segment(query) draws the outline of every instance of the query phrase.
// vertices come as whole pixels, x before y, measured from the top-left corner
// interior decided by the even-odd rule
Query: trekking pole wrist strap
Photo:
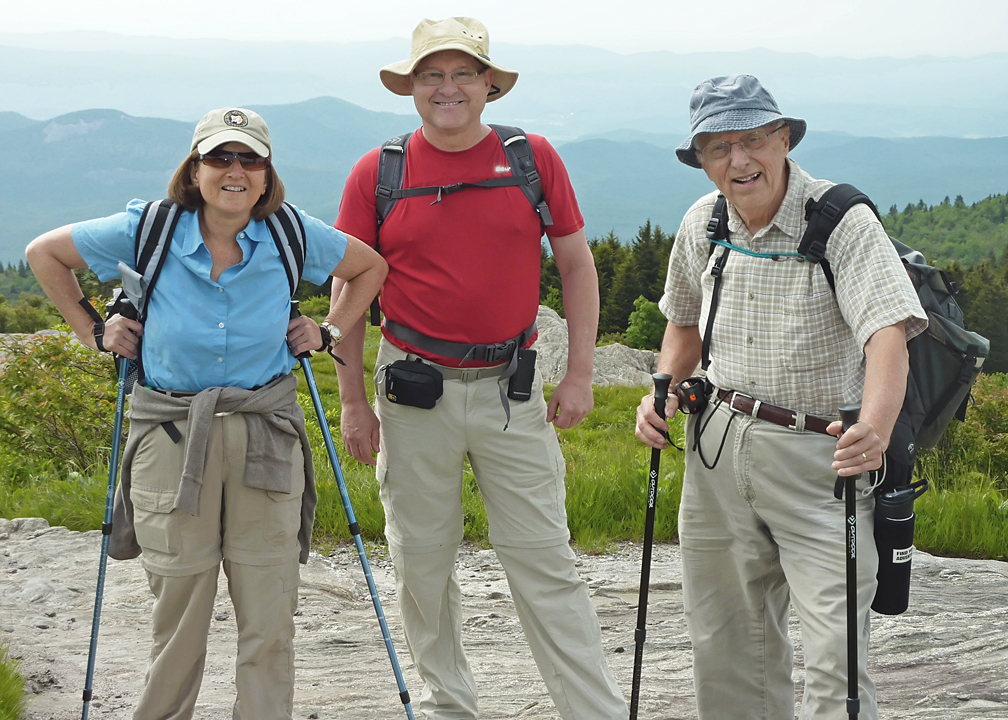
[[[93,320],[92,335],[95,341],[98,352],[111,352],[105,348],[103,341],[105,324],[100,315],[86,298],[87,297],[83,297],[77,302],[87,313],[89,317]]]

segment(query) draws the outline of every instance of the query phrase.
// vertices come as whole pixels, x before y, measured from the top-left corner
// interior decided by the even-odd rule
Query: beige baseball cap
[[[436,21],[425,19],[420,22],[413,32],[410,58],[384,67],[379,73],[384,86],[397,95],[408,96],[412,95],[410,77],[420,60],[434,53],[447,50],[456,50],[466,53],[494,70],[494,83],[487,97],[488,102],[499,99],[513,88],[518,78],[518,73],[504,68],[492,62],[489,56],[489,34],[487,28],[477,20],[465,17],[454,17]]]
[[[262,157],[269,157],[271,153],[271,143],[269,129],[261,116],[254,112],[243,108],[220,108],[207,113],[197,124],[190,149],[196,149],[201,154],[206,154],[213,149],[230,142],[239,142],[245,144]]]

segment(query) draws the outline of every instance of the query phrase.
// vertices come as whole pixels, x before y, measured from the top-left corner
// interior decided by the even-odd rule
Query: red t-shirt
[[[382,289],[381,307],[386,317],[426,335],[451,342],[490,344],[514,338],[535,320],[538,308],[541,255],[541,229],[539,217],[519,187],[469,188],[445,196],[437,203],[435,194],[399,199],[382,226],[379,250],[390,268]],[[403,188],[447,185],[512,175],[498,135],[493,131],[468,151],[445,152],[428,143],[419,129],[408,142]],[[529,134],[528,138],[554,225],[546,229],[549,237],[564,237],[585,226],[566,169],[554,148],[541,136]],[[380,149],[374,149],[357,162],[347,179],[335,227],[374,247],[378,229],[375,196]],[[460,360],[425,353],[385,332],[385,338],[402,349],[441,364],[457,366]]]

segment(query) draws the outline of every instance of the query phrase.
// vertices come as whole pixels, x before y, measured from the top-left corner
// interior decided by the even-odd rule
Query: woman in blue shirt
[[[73,269],[90,267],[104,282],[135,269],[134,244],[145,202],[133,200],[124,213],[59,228],[36,238],[26,252],[38,280],[84,345],[136,359],[141,337],[144,384],[137,383],[130,398],[130,433],[124,453],[109,554],[122,560],[140,554],[154,597],[153,646],[144,689],[133,719],[191,718],[201,682],[219,569],[223,562],[238,627],[235,719],[290,719],[293,705],[293,622],[299,578],[298,563],[307,561],[316,496],[309,448],[292,372],[298,353],[331,348],[364,312],[388,272],[385,262],[369,246],[294,208],[306,232],[304,279],[320,285],[331,275],[347,282],[322,327],[306,317],[290,320],[290,291],[285,267],[263,219],[282,208],[285,190],[272,163],[269,129],[258,114],[238,107],[210,111],[196,127],[190,153],[171,179],[167,195],[185,209],[170,241],[162,271],[148,299],[146,323],[115,315],[104,326],[89,319]]]

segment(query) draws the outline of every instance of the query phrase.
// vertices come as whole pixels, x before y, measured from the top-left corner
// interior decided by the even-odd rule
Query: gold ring
[[[863,461],[865,461],[866,462],[868,458],[867,457],[866,453],[863,452],[861,455],[862,455]]]

